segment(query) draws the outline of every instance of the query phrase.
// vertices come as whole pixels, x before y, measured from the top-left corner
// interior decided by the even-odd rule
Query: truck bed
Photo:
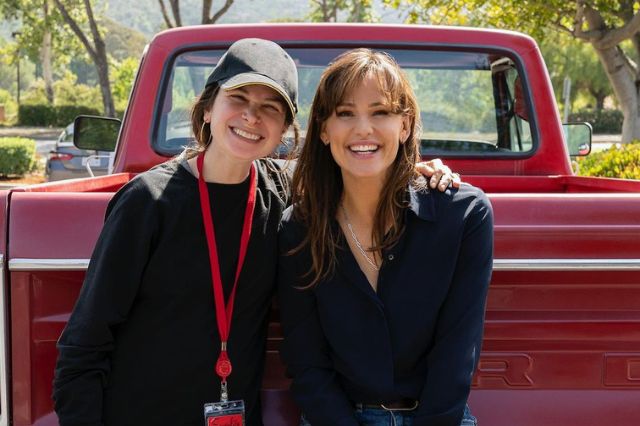
[[[608,180],[606,188],[600,179],[566,176],[536,177],[498,176],[464,176],[466,180],[486,189],[495,210],[495,251],[494,272],[489,293],[483,351],[470,402],[482,425],[591,425],[614,424],[621,426],[636,424],[633,406],[640,399],[640,234],[640,182]],[[56,357],[55,343],[66,322],[80,288],[93,246],[101,227],[105,208],[114,191],[134,176],[129,174],[119,174],[95,179],[42,185],[17,190],[10,194],[9,228],[12,244],[8,251],[11,314],[13,401],[23,401],[14,408],[14,425],[57,425],[50,398],[53,369]],[[263,393],[266,425],[295,425],[297,412],[286,390],[288,385],[278,354],[281,335],[276,307],[270,325],[266,370]],[[562,407],[553,405],[558,398],[563,401]],[[493,408],[500,400],[500,410]]]

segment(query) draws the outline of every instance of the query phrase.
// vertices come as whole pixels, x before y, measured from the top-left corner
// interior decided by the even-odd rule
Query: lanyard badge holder
[[[231,373],[232,367],[226,351],[226,342],[223,341],[220,355],[216,363],[216,372],[221,379],[221,391],[220,402],[208,403],[204,405],[205,426],[245,426],[245,409],[243,400],[228,401],[227,378]]]
[[[245,426],[245,408],[243,400],[228,401],[227,379],[232,371],[232,365],[227,352],[227,345],[230,329],[236,290],[241,269],[244,261],[251,232],[251,228],[255,203],[255,196],[257,183],[255,167],[251,165],[249,191],[246,206],[237,267],[234,284],[228,301],[225,308],[223,290],[216,244],[214,227],[211,215],[209,193],[203,177],[204,153],[200,153],[197,159],[199,192],[203,220],[209,253],[217,323],[218,328],[221,339],[221,351],[215,366],[215,370],[221,381],[220,402],[205,403],[204,408],[205,426]]]

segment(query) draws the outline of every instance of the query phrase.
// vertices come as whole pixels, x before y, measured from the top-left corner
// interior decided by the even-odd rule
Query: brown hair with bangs
[[[415,164],[420,158],[418,142],[420,133],[419,110],[415,96],[406,76],[392,57],[385,53],[364,49],[354,49],[341,54],[322,74],[311,108],[307,133],[292,181],[294,210],[293,217],[308,226],[307,236],[294,252],[309,245],[312,259],[312,264],[307,276],[311,278],[309,288],[334,273],[336,263],[336,251],[341,245],[341,231],[332,225],[342,198],[343,186],[341,170],[331,154],[330,147],[325,145],[321,139],[321,133],[326,122],[336,111],[337,106],[343,102],[346,95],[352,92],[367,76],[372,75],[378,79],[380,92],[384,94],[393,113],[404,115],[409,118],[409,135],[405,141],[401,141],[396,158],[390,168],[380,196],[372,232],[373,247],[367,249],[372,252],[389,248],[397,242],[404,229],[402,210],[408,206],[407,195],[409,183],[419,188],[426,188],[426,183],[415,169]]]

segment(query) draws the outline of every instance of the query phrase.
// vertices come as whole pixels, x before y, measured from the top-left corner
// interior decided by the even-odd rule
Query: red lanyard
[[[216,372],[221,379],[222,387],[222,401],[226,400],[226,379],[231,374],[232,366],[227,354],[227,343],[230,331],[235,295],[239,277],[245,258],[250,237],[255,204],[257,180],[255,166],[251,164],[250,175],[250,182],[242,232],[237,266],[234,284],[225,309],[222,282],[213,221],[211,214],[209,193],[203,175],[204,151],[198,155],[197,161],[199,193],[203,220],[208,247],[216,312],[217,325],[221,339],[221,352],[216,364]]]

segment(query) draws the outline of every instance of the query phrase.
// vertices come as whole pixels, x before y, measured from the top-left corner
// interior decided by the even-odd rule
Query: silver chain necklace
[[[379,271],[379,267],[376,264],[373,259],[371,259],[362,246],[355,233],[349,219],[344,203],[340,203],[347,223],[347,226],[351,234],[351,236],[355,244],[362,255],[370,265],[375,271]]]

